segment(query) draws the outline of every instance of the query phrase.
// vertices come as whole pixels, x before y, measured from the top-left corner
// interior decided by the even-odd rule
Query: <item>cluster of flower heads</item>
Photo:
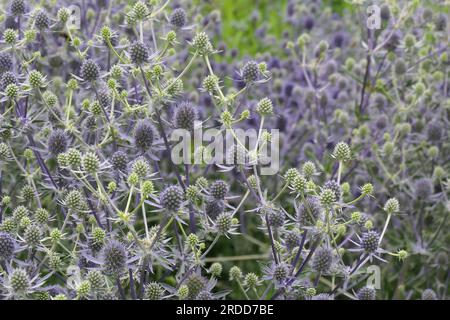
[[[441,282],[442,267],[448,265],[444,234],[449,210],[446,179],[449,163],[448,36],[446,17],[419,6],[417,1],[382,6],[383,29],[352,37],[348,20],[320,9],[321,1],[289,1],[285,18],[296,27],[279,40],[270,38],[262,24],[257,36],[276,46],[281,59],[273,52],[237,62],[237,50],[228,51],[223,39],[215,40],[221,29],[220,13],[215,11],[204,17],[191,4],[180,1],[137,1],[117,8],[106,1],[85,1],[78,16],[69,9],[69,5],[36,7],[26,0],[12,0],[5,9],[0,47],[0,297],[7,299],[221,299],[226,298],[327,300],[331,299],[420,298],[427,300],[446,297],[445,277]],[[198,120],[202,125],[232,132],[239,128],[255,128],[259,131],[257,145],[251,148],[234,135],[238,146],[230,156],[247,158],[229,167],[205,163],[180,165],[173,163],[171,132],[179,128],[192,132]],[[270,128],[281,129],[280,174],[262,176],[259,159],[262,145],[271,141]],[[392,283],[395,291],[379,290],[376,282],[369,284],[370,266],[399,272],[383,274],[383,283]],[[409,272],[412,278],[401,284],[399,274]],[[422,276],[433,268],[437,279]],[[402,263],[406,258],[414,260],[409,267]],[[318,19],[331,22],[319,26]],[[203,145],[191,155],[205,150]],[[361,37],[366,45],[360,48]]]

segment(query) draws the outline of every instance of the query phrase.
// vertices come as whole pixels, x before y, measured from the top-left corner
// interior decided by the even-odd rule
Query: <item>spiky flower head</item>
[[[0,53],[0,74],[4,72],[11,71],[13,66],[13,61],[10,54],[6,53]]]
[[[335,199],[338,200],[340,199],[342,195],[342,191],[341,187],[337,182],[336,180],[330,180],[326,182],[323,187],[325,189],[329,189],[333,191],[335,196]]]
[[[366,287],[361,288],[358,292],[357,295],[358,300],[375,300],[376,298],[376,292],[374,288],[366,286]]]
[[[25,201],[29,203],[30,202],[34,199],[35,196],[33,187],[27,184],[28,185],[23,186],[21,190],[20,191],[21,196]]]
[[[34,70],[30,72],[28,77],[28,81],[31,87],[35,88],[39,88],[44,86],[44,77],[41,72],[37,70]]]
[[[222,234],[226,234],[230,232],[233,226],[233,218],[231,214],[226,212],[222,212],[224,213],[219,214],[215,220],[215,222],[218,232]]]
[[[292,181],[291,184],[292,189],[299,194],[303,194],[305,192],[307,184],[307,181],[303,175],[298,174],[298,175],[295,176]]]
[[[13,212],[13,217],[14,219],[17,223],[21,221],[21,219],[28,216],[29,214],[29,212],[27,208],[21,205],[15,208]]]
[[[37,11],[34,17],[35,21],[35,26],[38,30],[43,31],[49,28],[50,24],[50,20],[47,14],[43,9]]]
[[[177,293],[177,297],[178,295],[179,299],[184,300],[188,298],[189,294],[189,289],[187,285],[182,285],[178,288]]]
[[[209,189],[210,193],[214,198],[219,200],[223,200],[227,194],[229,189],[228,185],[225,181],[221,180],[216,180],[210,185]]]
[[[91,174],[93,174],[97,173],[100,167],[100,161],[98,157],[95,153],[91,152],[90,152],[86,154],[85,154],[82,160],[82,166],[85,171]]]
[[[273,106],[272,102],[268,97],[261,99],[258,103],[256,107],[256,111],[262,116],[269,116],[273,114]]]
[[[321,294],[316,295],[312,297],[312,300],[334,300],[332,296],[329,294],[325,293],[321,293]]]
[[[149,55],[149,50],[143,43],[139,41],[136,41],[131,45],[130,50],[130,57],[132,62],[137,65],[141,65],[149,59],[150,53]]]
[[[259,73],[259,69],[258,64],[256,61],[250,60],[244,66],[241,71],[242,77],[242,78],[246,84],[250,84],[254,82],[258,79]]]
[[[241,269],[237,266],[234,266],[230,268],[229,273],[229,277],[231,281],[236,280],[240,280],[238,279],[242,278],[242,273]]]
[[[102,253],[103,263],[104,269],[106,273],[116,275],[121,274],[125,270],[127,263],[127,253],[123,244],[115,240],[111,240],[106,243],[103,249]]]
[[[13,16],[20,16],[24,14],[25,14],[26,10],[25,1],[23,0],[12,0],[10,3],[10,11]]]
[[[9,276],[9,284],[14,295],[23,295],[27,293],[31,285],[31,283],[30,278],[28,274],[24,269],[18,268],[12,271]]]
[[[6,43],[10,45],[12,45],[16,42],[17,34],[16,30],[12,29],[6,29],[3,33],[3,38]]]
[[[307,197],[301,204],[298,209],[298,219],[301,226],[314,226],[321,215],[322,209],[320,202],[317,198],[313,197]]]
[[[143,179],[147,177],[150,172],[150,166],[148,162],[145,158],[141,157],[134,161],[132,165],[132,172],[137,174],[140,179]]]
[[[214,262],[211,266],[210,265],[209,272],[210,273],[215,277],[220,277],[221,274],[223,269],[222,264],[218,262]]]
[[[199,188],[195,185],[191,185],[186,188],[186,199],[193,203],[195,203],[200,197],[200,192]]]
[[[364,184],[361,188],[361,193],[364,195],[368,196],[372,195],[373,191],[373,185],[371,183],[368,183]]]
[[[154,140],[154,129],[152,124],[146,119],[143,120],[141,120],[137,123],[135,127],[134,134],[135,145],[140,149],[144,151],[146,151],[152,147]]]
[[[333,156],[339,161],[345,162],[350,160],[351,158],[351,152],[350,148],[347,143],[343,142],[340,142],[336,144],[336,145],[333,152]]]
[[[210,54],[213,50],[213,48],[208,35],[204,32],[198,32],[194,37],[192,41],[192,45],[195,50],[201,55],[206,55]]]
[[[147,6],[144,2],[140,1],[139,1],[135,3],[132,9],[132,13],[134,18],[137,20],[145,20],[149,14],[149,10]]]
[[[196,298],[199,293],[206,287],[207,280],[202,276],[201,275],[196,273],[193,273],[186,279],[185,284],[189,291],[189,295],[187,296],[191,299],[192,299]]]
[[[63,131],[59,129],[52,131],[48,138],[47,145],[48,143],[48,149],[51,154],[56,155],[57,155],[66,151],[68,143],[67,141],[67,137],[64,131]]]
[[[75,189],[76,190],[72,190],[66,195],[65,199],[65,203],[68,208],[72,210],[78,210],[81,206],[81,204],[83,197],[79,191]]]
[[[175,127],[191,131],[194,129],[194,124],[198,117],[196,107],[192,103],[188,101],[184,101],[178,105],[175,111],[173,120]]]
[[[267,211],[267,218],[269,225],[275,228],[279,228],[283,226],[285,222],[285,214],[283,211],[272,208],[265,208],[267,209],[263,209],[263,211]]]
[[[91,59],[87,59],[83,61],[83,62],[80,73],[82,78],[86,81],[94,81],[98,79],[100,75],[100,68],[98,64],[93,60]]]
[[[9,86],[7,85],[13,84],[17,86],[18,82],[17,83],[17,79],[14,73],[10,71],[5,71],[7,72],[4,72],[0,79],[0,89],[4,90]]]
[[[288,275],[289,269],[289,268],[285,263],[281,263],[276,265],[275,265],[273,269],[273,278],[279,283],[280,283],[286,279]]]
[[[331,250],[327,248],[320,248],[315,252],[312,263],[312,267],[315,271],[323,273],[327,273],[330,269],[332,265],[333,259],[333,254]]]
[[[417,198],[425,200],[427,199],[433,194],[434,190],[434,186],[432,180],[428,178],[421,178],[416,181],[414,187],[415,194]]]
[[[224,207],[223,201],[219,200],[212,200],[214,201],[210,201],[206,202],[205,207],[205,212],[212,220],[216,220],[218,216],[224,212],[225,205]]]
[[[75,168],[81,165],[82,158],[81,154],[79,150],[74,148],[70,148],[67,152],[66,154],[67,158],[67,162],[71,167]]]
[[[163,208],[173,212],[176,212],[180,207],[183,201],[184,196],[182,191],[180,187],[173,185],[172,185],[163,190],[160,195],[160,203]]]
[[[394,214],[399,212],[400,208],[398,200],[396,198],[392,198],[387,200],[384,206],[384,211],[385,211],[389,214]]]
[[[15,248],[15,241],[9,233],[4,232],[0,232],[0,261],[8,261],[13,257]]]
[[[42,232],[39,226],[34,224],[30,224],[26,229],[24,234],[24,238],[28,245],[33,247],[39,244],[42,236]]]
[[[335,192],[331,189],[323,189],[321,193],[320,194],[320,203],[321,203],[323,207],[330,207],[336,200],[336,196]]]
[[[186,13],[184,9],[182,8],[176,8],[171,14],[169,20],[170,20],[170,24],[174,26],[174,27],[181,28],[185,25],[186,21]]]
[[[308,161],[304,163],[302,167],[302,172],[306,179],[310,179],[315,175],[316,171],[316,167],[314,163],[310,161]]]
[[[380,237],[379,233],[373,230],[370,230],[362,234],[361,241],[361,245],[365,252],[372,253],[376,251],[378,249]]]
[[[112,156],[111,158],[111,162],[114,170],[125,172],[128,164],[127,154],[121,151],[116,151]]]
[[[437,300],[437,296],[433,289],[428,288],[423,291],[421,296],[421,300]]]
[[[247,274],[246,275],[244,281],[244,286],[248,288],[252,289],[257,287],[259,283],[259,278],[255,273],[251,272]]]
[[[96,270],[94,269],[95,270],[90,270],[87,275],[87,279],[91,285],[91,288],[95,290],[98,289],[100,289],[104,287],[106,283],[104,275],[102,274],[100,270]]]
[[[295,168],[291,168],[287,170],[284,176],[286,180],[287,183],[290,184],[293,182],[294,178],[298,176],[299,174],[298,170]]]
[[[219,83],[219,79],[216,75],[212,74],[214,75],[209,75],[203,80],[202,85],[206,92],[213,93],[216,89]]]
[[[144,293],[145,298],[149,300],[160,300],[164,292],[164,290],[159,283],[155,282],[151,282],[145,286]]]
[[[289,231],[285,234],[284,241],[285,244],[288,249],[291,250],[295,248],[300,245],[300,233],[296,230],[291,230],[293,231]]]

